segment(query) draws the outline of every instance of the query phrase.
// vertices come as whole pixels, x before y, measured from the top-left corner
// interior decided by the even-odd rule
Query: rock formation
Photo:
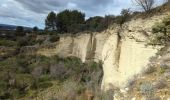
[[[101,88],[104,90],[108,90],[109,89],[113,86],[121,88],[125,88],[128,85],[129,81],[133,79],[136,75],[141,74],[143,70],[147,68],[147,65],[149,62],[150,57],[155,56],[159,48],[160,47],[146,46],[148,38],[151,33],[152,27],[156,22],[160,22],[163,18],[170,14],[166,13],[163,14],[158,16],[154,16],[150,18],[141,19],[141,18],[137,19],[133,19],[133,20],[124,24],[121,28],[116,25],[114,25],[106,30],[100,33],[85,33],[81,34],[81,33],[75,36],[61,36],[59,41],[56,43],[54,48],[43,48],[38,50],[37,53],[43,55],[47,56],[58,55],[63,57],[70,56],[74,56],[78,57],[84,62],[88,60],[93,60],[97,61],[101,60],[103,63],[103,68],[104,74]]]

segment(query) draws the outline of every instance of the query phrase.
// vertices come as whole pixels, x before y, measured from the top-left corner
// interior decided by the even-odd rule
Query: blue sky
[[[102,16],[110,14],[118,15],[120,13],[121,9],[127,8],[131,8],[133,9],[137,7],[131,2],[133,0],[1,0],[0,3],[0,24],[5,24],[20,25],[32,27],[37,26],[40,28],[44,28],[44,20],[49,12],[51,11],[55,11],[57,13],[65,9],[75,9],[80,10],[85,13],[87,18],[93,16]]]

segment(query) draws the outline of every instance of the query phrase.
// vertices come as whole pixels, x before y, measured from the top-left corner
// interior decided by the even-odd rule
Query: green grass
[[[15,41],[13,41],[5,39],[0,39],[0,46],[3,46],[12,47],[17,45],[17,42]]]

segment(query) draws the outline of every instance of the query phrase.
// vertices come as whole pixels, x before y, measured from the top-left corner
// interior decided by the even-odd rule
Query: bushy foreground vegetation
[[[75,100],[76,97],[86,98],[84,97],[93,98],[96,96],[100,98],[101,94],[100,87],[103,71],[102,73],[102,67],[101,63],[96,63],[92,61],[84,63],[82,63],[80,59],[75,57],[61,58],[57,56],[49,57],[42,56],[34,54],[28,54],[25,50],[30,47],[35,48],[45,44],[49,45],[54,42],[59,41],[60,37],[52,32],[47,35],[35,35],[35,31],[31,33],[27,34],[22,34],[25,32],[21,30],[17,30],[18,33],[11,37],[9,36],[0,37],[0,80],[1,78],[0,85],[0,99],[32,99],[37,98],[40,93],[54,86],[58,87],[60,91],[56,90],[57,92],[56,94],[49,97],[48,100],[56,100],[63,98],[62,100]],[[91,96],[89,97],[84,94],[90,94]]]
[[[165,45],[170,42],[170,16],[168,16],[168,17],[164,19],[161,23],[156,23],[155,26],[154,25],[152,29],[153,35],[151,36],[150,43],[150,44],[155,45]]]
[[[0,85],[0,99],[17,99],[25,97],[34,98],[39,91],[42,91],[52,86],[53,86],[53,82],[57,81],[59,83],[59,87],[63,88],[63,92],[68,92],[67,96],[62,98],[73,98],[74,98],[74,96],[70,97],[72,94],[76,95],[80,95],[87,89],[93,90],[93,87],[99,87],[101,82],[102,74],[102,65],[94,62],[82,63],[80,59],[73,57],[64,58],[60,58],[56,56],[52,57],[38,56],[27,56],[23,54],[19,54],[19,55],[13,57],[9,57],[8,59],[1,61],[0,62],[0,80],[1,78]],[[61,99],[62,95],[57,94]],[[74,99],[66,99],[69,100],[76,100]]]

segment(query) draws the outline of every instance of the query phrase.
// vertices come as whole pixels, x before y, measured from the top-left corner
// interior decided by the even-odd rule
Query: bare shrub
[[[139,6],[146,12],[150,11],[153,7],[154,6],[155,0],[132,0],[136,3],[134,4],[138,4],[136,5]]]
[[[157,61],[157,57],[156,56],[152,56],[151,58],[150,56],[149,62],[153,64],[155,64]]]
[[[160,67],[162,69],[168,69],[168,64],[167,66],[166,62],[161,62]]]
[[[156,71],[155,65],[154,67],[152,64],[149,64],[148,67],[144,72],[146,74],[150,74]]]
[[[133,83],[134,85],[137,79],[137,78],[136,74],[133,78],[128,80],[128,85],[129,87],[133,86]]]
[[[158,79],[159,80],[155,83],[154,87],[157,89],[161,89],[166,87],[167,85],[167,80],[165,78],[162,78]]]
[[[170,78],[170,70],[167,70],[164,74],[164,75],[166,78]]]

